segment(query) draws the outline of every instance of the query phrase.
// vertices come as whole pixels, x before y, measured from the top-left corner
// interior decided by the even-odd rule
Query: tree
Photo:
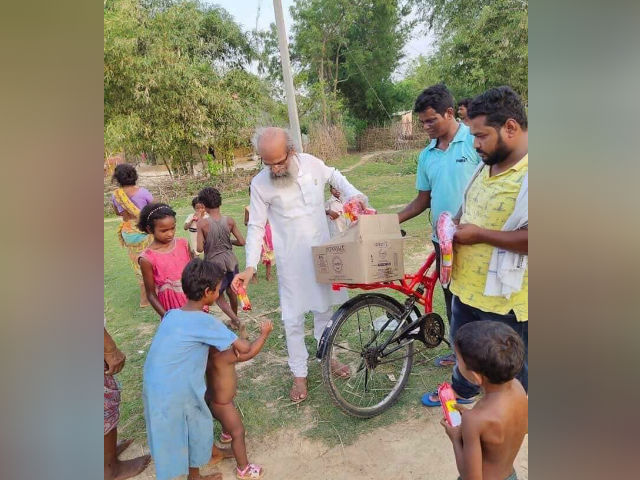
[[[342,115],[341,106],[347,107],[351,115],[370,123],[385,121],[397,103],[391,77],[402,56],[402,49],[412,24],[407,20],[410,10],[407,2],[398,2],[394,0],[300,0],[291,9],[293,21],[292,59],[304,75],[304,79],[312,95],[319,102],[322,124],[338,123]]]
[[[428,59],[423,58],[414,64],[409,77],[419,78],[423,76],[446,83],[457,97],[476,95],[492,87],[506,84],[511,86],[526,100],[528,96],[528,2],[520,0],[416,0],[417,4],[423,7],[423,22],[439,36],[436,53]]]
[[[134,0],[113,0],[105,2],[104,82],[105,86],[105,152],[120,151],[149,152],[164,160],[170,172],[193,172],[193,163],[199,151],[213,146],[218,161],[228,167],[231,163],[233,147],[246,141],[247,129],[255,124],[265,111],[277,109],[264,83],[244,68],[255,56],[242,30],[223,9],[204,6],[195,1],[162,1],[146,0],[144,5]]]

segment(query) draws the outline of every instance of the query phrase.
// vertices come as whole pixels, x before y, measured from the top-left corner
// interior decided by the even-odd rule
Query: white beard
[[[276,175],[270,170],[270,178],[273,186],[280,188],[288,187],[294,183],[298,175],[299,171],[298,165],[295,161],[291,161],[288,166],[287,170],[280,175]]]

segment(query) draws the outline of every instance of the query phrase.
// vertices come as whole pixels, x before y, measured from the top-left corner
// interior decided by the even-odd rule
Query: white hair
[[[286,140],[287,151],[294,151],[295,147],[292,136],[289,130],[284,128],[276,127],[260,127],[256,129],[256,130],[251,140],[255,152],[259,153],[259,149],[258,147],[264,133],[271,129],[276,128],[284,132]]]

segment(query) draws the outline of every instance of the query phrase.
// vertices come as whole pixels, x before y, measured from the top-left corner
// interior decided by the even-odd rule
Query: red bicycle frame
[[[412,295],[417,298],[417,303],[421,304],[425,309],[425,313],[432,312],[433,291],[438,280],[438,273],[435,269],[431,274],[427,274],[428,269],[433,263],[435,259],[435,252],[432,252],[427,258],[425,262],[415,274],[405,274],[402,279],[390,282],[377,282],[369,284],[358,284],[336,283],[332,283],[332,289],[337,291],[343,288],[369,290],[388,288],[398,291],[408,296]],[[419,285],[423,284],[425,288],[421,294],[417,290]]]

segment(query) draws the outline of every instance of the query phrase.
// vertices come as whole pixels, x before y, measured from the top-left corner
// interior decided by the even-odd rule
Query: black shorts
[[[239,273],[239,269],[238,265],[236,265],[233,271],[227,271],[223,276],[220,288],[220,294],[221,294],[229,288],[233,279],[235,275]]]

